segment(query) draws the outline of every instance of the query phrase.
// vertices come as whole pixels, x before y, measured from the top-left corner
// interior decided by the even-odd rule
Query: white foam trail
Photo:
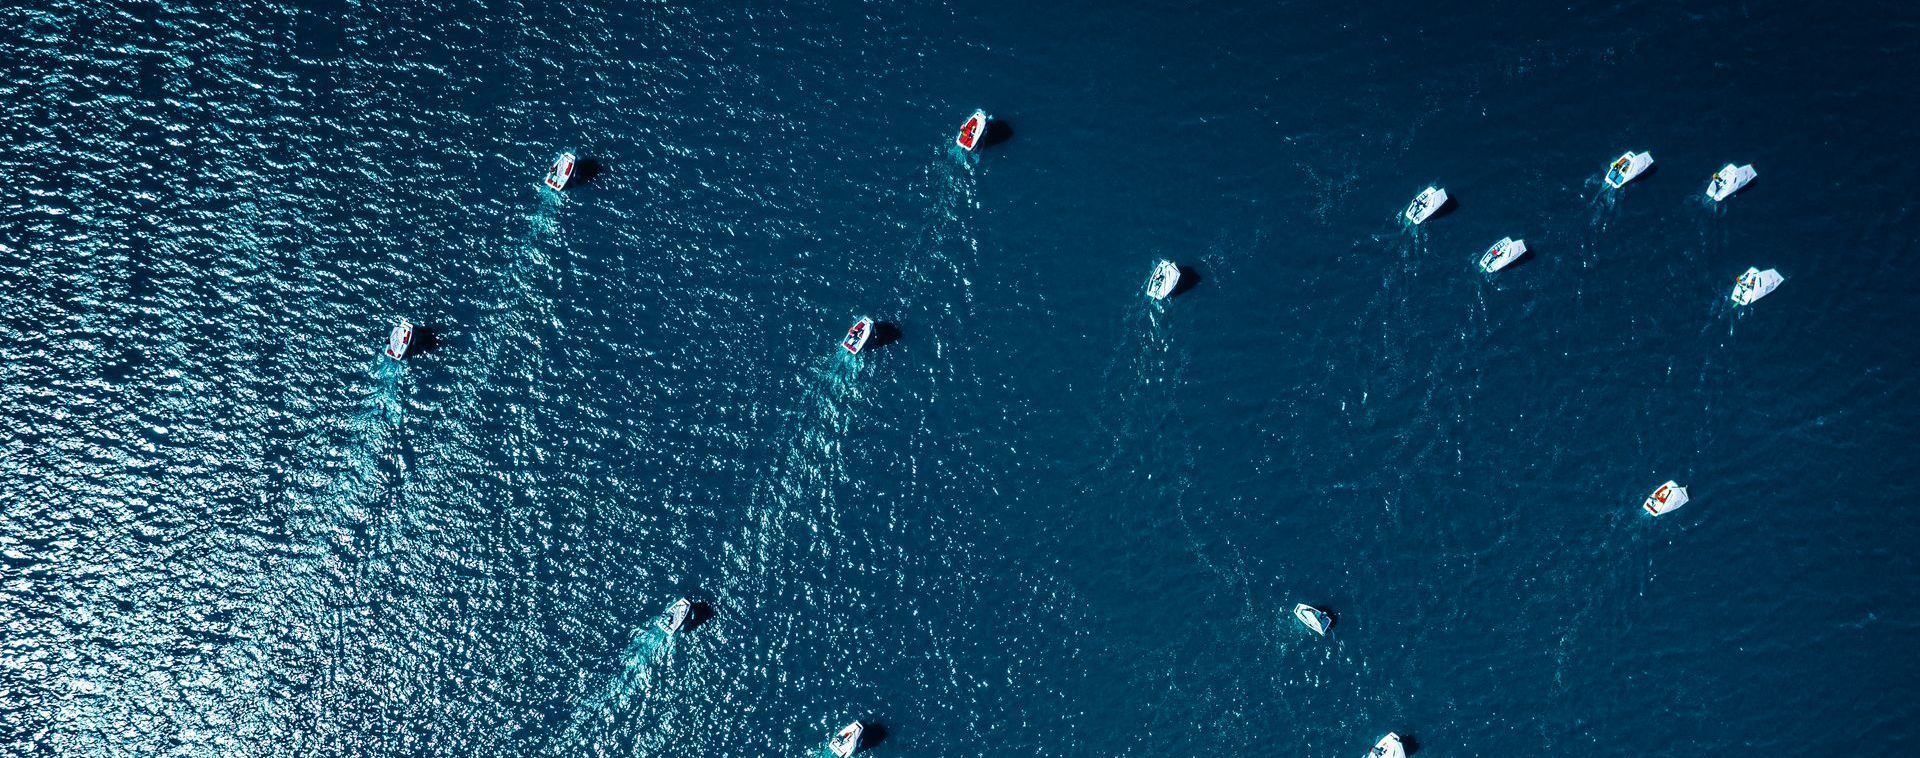
[[[622,666],[599,694],[582,702],[576,706],[567,726],[554,741],[560,746],[575,747],[585,744],[591,736],[591,727],[609,725],[633,703],[634,699],[650,689],[654,672],[666,656],[673,636],[651,624],[637,634],[621,656]]]

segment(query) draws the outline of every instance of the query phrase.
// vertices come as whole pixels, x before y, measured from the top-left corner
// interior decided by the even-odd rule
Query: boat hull
[[[1153,300],[1165,300],[1170,296],[1177,285],[1181,275],[1177,265],[1170,261],[1163,260],[1157,263],[1148,283],[1146,293]]]
[[[857,721],[841,729],[829,742],[829,748],[831,753],[839,758],[849,758],[863,747],[864,724]]]
[[[850,354],[859,354],[864,348],[871,337],[874,329],[874,321],[870,318],[862,318],[851,327],[842,343],[842,347]]]
[[[1390,732],[1379,740],[1369,754],[1368,758],[1406,758],[1406,753],[1400,737],[1395,733]]]
[[[1636,178],[1654,163],[1653,159],[1649,152],[1634,153],[1630,151],[1621,156],[1610,166],[1605,179],[1607,184],[1616,189],[1622,188],[1625,184]]]
[[[656,622],[656,627],[668,635],[675,634],[682,630],[691,614],[691,602],[683,598],[678,600],[667,609]]]
[[[976,110],[962,126],[956,135],[955,144],[959,147],[970,152],[976,150],[980,145],[984,137],[990,117],[982,110]]]
[[[1688,502],[1690,497],[1686,488],[1680,485],[1675,481],[1670,480],[1655,490],[1643,503],[1643,507],[1650,515],[1657,516],[1677,510]]]
[[[577,157],[572,152],[565,152],[558,157],[544,180],[545,185],[556,192],[565,190],[570,183],[575,174],[577,163]]]
[[[1722,201],[1744,188],[1757,176],[1757,172],[1751,164],[1740,166],[1726,164],[1711,180],[1706,194],[1709,199],[1716,202]]]
[[[1730,294],[1730,299],[1738,306],[1747,306],[1773,292],[1785,279],[1774,269],[1760,270],[1756,268],[1750,268],[1736,279],[1735,286]]]
[[[1332,623],[1331,617],[1318,609],[1305,604],[1298,604],[1294,610],[1294,616],[1302,625],[1319,635],[1325,636],[1328,632]]]
[[[1419,194],[1402,214],[1411,224],[1418,225],[1429,219],[1450,200],[1444,189],[1430,186]]]
[[[1480,268],[1485,272],[1490,273],[1503,269],[1526,254],[1527,248],[1523,240],[1515,240],[1511,238],[1505,238],[1497,242],[1482,255],[1479,262]]]
[[[389,342],[384,351],[385,355],[396,361],[404,361],[410,351],[414,329],[410,322],[404,320],[390,332]]]

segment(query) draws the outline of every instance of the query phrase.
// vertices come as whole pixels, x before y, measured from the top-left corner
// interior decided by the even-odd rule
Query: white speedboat
[[[863,747],[861,743],[865,725],[859,721],[855,721],[842,729],[831,738],[828,744],[830,751],[839,758],[849,758]]]
[[[655,626],[666,634],[671,635],[681,631],[691,615],[692,605],[688,599],[680,598],[667,608],[655,621]]]
[[[563,191],[574,176],[577,162],[576,156],[571,152],[563,152],[558,156],[544,180],[546,186],[556,191]]]
[[[1507,236],[1494,244],[1479,258],[1479,265],[1482,270],[1490,273],[1504,268],[1522,256],[1527,252],[1527,248],[1523,240],[1516,240]]]
[[[1327,634],[1333,622],[1332,617],[1324,611],[1303,603],[1297,604],[1293,611],[1295,618],[1302,624],[1312,631],[1322,636]]]
[[[1395,733],[1390,732],[1379,740],[1370,752],[1367,758],[1405,758],[1406,753],[1400,737]]]
[[[1636,153],[1628,151],[1611,164],[1604,179],[1609,186],[1618,189],[1638,176],[1655,162],[1649,152]]]
[[[1706,192],[1709,199],[1719,202],[1743,188],[1756,177],[1757,173],[1751,164],[1743,166],[1736,166],[1730,163],[1718,171],[1712,178]]]
[[[976,110],[959,129],[954,142],[964,150],[971,151],[976,150],[984,137],[990,117],[984,110]]]
[[[397,361],[406,359],[414,334],[414,327],[409,321],[402,319],[400,323],[391,331],[389,341],[384,351],[387,356]]]
[[[872,335],[875,323],[871,318],[863,317],[850,328],[842,343],[842,347],[851,354],[858,354],[865,346]]]
[[[1407,220],[1416,225],[1424,222],[1448,202],[1448,196],[1445,190],[1432,186],[1420,192],[1403,214]]]
[[[1164,259],[1157,262],[1153,270],[1146,289],[1146,294],[1152,299],[1163,300],[1169,297],[1177,284],[1181,274],[1178,266],[1174,262]]]
[[[1736,283],[1730,294],[1731,300],[1738,306],[1746,306],[1771,293],[1784,281],[1784,277],[1774,269],[1761,270],[1752,267],[1735,279]]]
[[[1670,480],[1655,490],[1643,503],[1643,508],[1653,516],[1659,516],[1677,509],[1686,504],[1690,499],[1687,489],[1676,482]]]

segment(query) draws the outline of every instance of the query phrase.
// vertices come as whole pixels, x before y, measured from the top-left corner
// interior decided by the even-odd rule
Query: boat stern
[[[1147,295],[1154,300],[1165,300],[1170,296],[1177,285],[1181,275],[1178,265],[1169,260],[1161,260],[1156,264],[1147,286]]]
[[[414,333],[414,327],[409,321],[403,320],[390,332],[389,341],[384,352],[391,359],[401,361],[406,358],[410,349]]]
[[[1418,225],[1429,219],[1450,200],[1445,190],[1434,186],[1430,186],[1416,196],[1403,214],[1406,219],[1413,224]]]
[[[990,117],[984,110],[976,110],[962,125],[955,138],[955,144],[965,150],[970,152],[976,150],[984,137]]]
[[[555,191],[564,191],[571,181],[576,171],[577,157],[571,151],[561,153],[554,162],[544,180],[545,185]]]

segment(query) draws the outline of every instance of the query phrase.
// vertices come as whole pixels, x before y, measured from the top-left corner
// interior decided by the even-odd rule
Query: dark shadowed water
[[[874,756],[1353,755],[1394,729],[1426,756],[1839,755],[1919,739],[1915,322],[1918,12],[1909,4],[1591,2],[1508,6],[1309,3],[84,2],[45,0],[0,10],[0,410],[0,754],[39,756],[809,756],[855,717],[883,728]],[[1726,300],[1734,275],[1753,265],[1785,273],[1782,289],[1741,313]],[[593,176],[563,197],[538,187],[545,165],[564,147],[591,159]],[[950,135],[975,106],[1002,119],[1001,142],[963,156]],[[852,358],[834,343],[861,314],[894,324],[899,338]],[[670,640],[648,622],[681,594],[707,603],[712,617]],[[1605,164],[1627,148],[1653,151],[1656,169],[1619,192],[1602,187]],[[432,346],[402,365],[378,352],[399,317],[430,329]],[[1430,181],[1458,202],[1415,233],[1395,216]],[[1157,257],[1182,262],[1191,288],[1156,305],[1140,289]],[[1753,162],[1760,178],[1725,204],[1701,197],[1711,171]],[[1492,276],[1472,264],[1500,236],[1525,237],[1532,256]],[[1669,477],[1692,487],[1693,503],[1655,521],[1637,505]],[[1311,638],[1287,614],[1300,601],[1335,612],[1334,635]]]

